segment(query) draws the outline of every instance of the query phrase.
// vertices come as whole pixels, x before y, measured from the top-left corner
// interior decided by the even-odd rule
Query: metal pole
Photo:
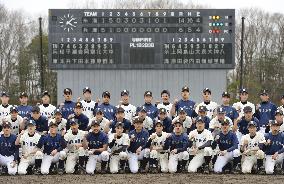
[[[243,87],[243,57],[244,41],[244,23],[245,17],[242,17],[242,22],[241,37],[241,51],[240,66],[240,89],[244,88]]]
[[[43,93],[44,89],[44,69],[43,54],[43,50],[42,35],[42,19],[40,16],[39,21],[39,31],[40,47],[40,83],[41,93]]]

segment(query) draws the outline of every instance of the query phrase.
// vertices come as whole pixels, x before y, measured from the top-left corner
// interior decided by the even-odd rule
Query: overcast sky
[[[91,0],[0,0],[0,2],[5,4],[8,9],[17,10],[23,10],[33,16],[47,15],[47,9],[54,9],[69,8],[73,4],[82,4],[85,2]],[[192,2],[200,4],[209,6],[211,8],[231,8],[236,9],[256,7],[272,13],[276,12],[280,13],[284,13],[284,0],[192,0]],[[99,5],[107,1],[112,1],[110,0],[95,0]],[[183,1],[188,1],[186,0],[180,0]]]

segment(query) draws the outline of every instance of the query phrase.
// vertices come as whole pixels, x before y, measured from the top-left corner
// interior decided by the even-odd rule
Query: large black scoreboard
[[[165,10],[143,9],[77,9],[50,9],[49,14],[49,64],[52,69],[192,69],[215,69],[232,69],[235,65],[235,10],[231,9],[169,9]]]

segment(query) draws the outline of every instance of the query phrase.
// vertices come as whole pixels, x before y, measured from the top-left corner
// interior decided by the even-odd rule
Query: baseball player
[[[49,95],[48,91],[44,91],[42,95],[42,103],[43,104],[39,105],[41,115],[45,116],[49,119],[52,118],[54,112],[56,108],[54,105],[50,104],[50,93]]]
[[[99,105],[98,108],[103,110],[104,114],[104,115],[109,121],[113,121],[115,118],[116,107],[110,104],[110,98],[111,96],[109,91],[106,91],[102,93],[102,104]]]
[[[21,92],[19,97],[20,105],[16,108],[18,108],[18,112],[21,117],[24,118],[28,119],[30,118],[30,114],[31,112],[32,106],[28,105],[28,97],[27,93],[23,92]]]
[[[2,92],[1,97],[0,113],[0,122],[1,122],[3,118],[9,115],[11,107],[13,106],[9,105],[9,96],[6,92]],[[2,130],[1,126],[0,128],[0,132]]]
[[[10,110],[10,114],[7,116],[3,118],[3,120],[11,123],[12,134],[18,135],[20,131],[21,129],[22,131],[25,127],[23,122],[23,118],[22,117],[18,115],[18,110],[16,106],[12,106]]]
[[[116,117],[114,121],[113,121],[111,125],[112,133],[115,133],[115,127],[118,122],[124,123],[122,124],[124,125],[123,130],[124,132],[122,133],[128,133],[130,130],[131,126],[131,122],[127,119],[123,118],[125,117],[125,111],[122,107],[118,107],[116,110]]]
[[[220,107],[218,107],[217,110],[217,116],[211,120],[209,125],[209,129],[212,133],[213,137],[215,138],[215,137],[221,130],[221,123],[225,121],[229,122],[230,128],[233,126],[233,123],[231,119],[225,116],[225,112],[226,113],[224,108]]]
[[[189,158],[189,153],[187,151],[188,146],[189,142],[187,134],[183,133],[183,127],[182,123],[178,120],[174,122],[174,132],[167,138],[164,146],[164,150],[168,150],[170,151],[168,167],[170,173],[182,172],[186,171],[185,167]]]
[[[194,109],[195,109],[195,102],[189,99],[190,95],[189,88],[190,87],[184,86],[181,93],[182,99],[178,101],[176,98],[175,100],[172,107],[171,111],[171,115],[175,117],[176,116],[176,112],[178,112],[180,108],[183,108],[188,116],[192,117],[193,118],[197,116],[197,115]]]
[[[137,108],[137,112],[138,112],[144,107],[146,111],[148,117],[150,117],[153,121],[158,115],[158,108],[152,104],[153,96],[152,97],[152,92],[150,91],[145,91],[144,96],[144,102],[143,106]]]
[[[234,107],[230,106],[230,94],[227,92],[223,92],[222,95],[222,103],[221,107],[224,108],[225,112],[226,112],[225,115],[226,116],[230,118],[234,123],[235,121],[239,116],[238,112],[237,111]]]
[[[35,164],[35,160],[38,159],[42,159],[43,154],[39,151],[37,151],[36,146],[38,143],[41,136],[41,135],[36,132],[36,125],[35,121],[31,120],[27,122],[27,131],[22,131],[18,136],[16,140],[15,145],[17,145],[22,148],[22,155],[20,159],[20,162],[18,166],[18,173],[19,175],[23,175],[27,174],[27,171],[28,167]]]
[[[265,168],[266,174],[273,174],[275,170],[275,166],[279,164],[282,165],[282,172],[283,170],[283,166],[284,150],[284,146],[283,148],[284,142],[284,136],[283,134],[279,132],[280,127],[277,121],[273,120],[271,122],[271,132],[265,134],[265,139],[266,141],[262,144],[259,145],[261,146],[264,151],[266,156],[265,157]]]
[[[65,170],[67,174],[71,174],[75,172],[75,166],[78,160],[79,164],[78,170],[80,174],[81,174],[85,173],[83,168],[85,159],[85,150],[83,147],[83,140],[87,133],[88,132],[79,129],[78,119],[73,119],[71,120],[70,121],[70,130],[68,130],[64,136],[64,138],[67,144],[66,148],[62,151],[67,158],[66,161]]]
[[[116,173],[120,172],[121,173],[125,173],[125,168],[128,157],[127,153],[127,149],[130,143],[130,140],[128,134],[124,133],[124,124],[120,122],[117,122],[115,126],[115,133],[109,135],[109,141],[110,154],[111,154],[109,165],[111,174],[112,173]]]
[[[167,90],[163,90],[161,93],[162,102],[161,104],[158,100],[156,103],[157,104],[157,108],[159,109],[163,108],[166,109],[167,114],[166,114],[171,120],[172,118],[172,117],[170,113],[170,111],[172,107],[172,103],[170,103],[170,92]]]
[[[214,165],[214,172],[217,173],[222,173],[223,170],[226,165],[232,160],[233,160],[233,168],[232,172],[235,173],[239,173],[241,170],[240,164],[241,160],[240,152],[238,149],[238,140],[236,134],[230,130],[230,124],[228,120],[224,120],[221,124],[221,132],[215,137],[215,141],[214,144],[217,144],[220,150],[216,161]]]
[[[163,149],[167,138],[170,134],[163,132],[163,122],[159,120],[155,123],[155,132],[151,134],[145,147],[150,149],[150,155],[149,164],[149,168],[151,173],[158,173],[158,163],[160,163],[161,172],[166,173],[168,172],[168,151]]]
[[[109,120],[108,119],[104,117],[104,114],[102,110],[103,109],[97,108],[95,112],[95,117],[94,117],[89,121],[88,128],[91,128],[91,123],[96,120],[97,121],[101,124],[100,125],[101,131],[105,132],[107,135],[110,131],[110,124],[111,124]]]
[[[70,120],[73,119],[73,118],[78,120],[79,128],[81,130],[86,131],[88,127],[89,122],[89,118],[85,115],[83,113],[83,107],[81,102],[77,102],[75,105],[74,114],[70,114],[68,118],[67,124],[66,129],[67,127],[67,131],[70,127]]]
[[[133,122],[135,129],[129,132],[130,141],[130,145],[128,149],[129,157],[129,166],[131,173],[137,173],[138,171],[138,162],[140,159],[140,172],[145,174],[146,170],[147,162],[149,157],[150,151],[149,149],[145,148],[145,146],[149,137],[149,133],[144,129],[143,128],[143,119],[139,117],[135,117],[137,118],[134,118]]]
[[[153,121],[147,114],[147,109],[143,106],[142,108],[138,108],[140,109],[138,113],[138,116],[134,118],[140,117],[139,118],[143,120],[143,126],[145,130],[151,133],[153,130],[152,131],[153,127]]]
[[[263,167],[264,152],[260,149],[259,144],[263,144],[265,141],[264,135],[262,133],[258,132],[257,131],[257,123],[253,121],[248,122],[248,127],[249,133],[243,136],[240,142],[241,147],[241,151],[244,157],[244,160],[242,164],[242,173],[251,173],[252,169],[255,164],[257,164],[257,173],[260,174],[264,174],[264,165]]]
[[[76,103],[72,101],[72,90],[69,88],[65,88],[63,92],[64,96],[63,94],[65,100],[64,102],[60,104],[60,108],[62,113],[62,116],[64,119],[68,119],[69,115],[74,113],[75,104]]]
[[[196,119],[201,118],[202,118],[205,124],[205,129],[209,129],[209,125],[211,120],[210,119],[206,114],[207,114],[207,108],[204,106],[199,106],[198,115],[196,118]],[[192,126],[191,130],[194,130],[195,128],[195,127],[193,128]],[[195,124],[192,125],[195,126]]]
[[[58,174],[63,174],[64,170],[64,164],[65,154],[62,150],[66,148],[66,143],[64,139],[57,131],[58,130],[57,123],[53,122],[52,121],[49,125],[49,133],[46,135],[41,136],[37,145],[36,146],[40,152],[38,152],[38,155],[43,155],[42,160],[40,159],[36,159],[35,164],[35,170],[36,174],[40,174],[38,169],[41,164],[41,168],[40,170],[41,174],[45,175],[49,174],[50,168],[53,168],[50,170],[56,170],[55,162],[56,164],[58,161]]]
[[[94,120],[91,124],[91,126],[92,132],[89,132],[86,137],[83,141],[83,145],[84,147],[88,152],[89,157],[86,166],[86,170],[87,174],[94,174],[94,172],[96,168],[96,164],[97,162],[101,162],[101,173],[103,174],[107,172],[107,164],[109,160],[109,152],[107,151],[108,143],[108,138],[107,134],[101,131],[100,128],[100,124],[98,121]]]
[[[283,133],[284,131],[284,120],[283,111],[281,109],[277,109],[277,111],[275,113],[275,119],[280,126],[280,130],[279,131]]]
[[[167,133],[171,133],[173,131],[172,120],[172,119],[167,116],[168,114],[166,109],[164,108],[160,108],[159,110],[158,119],[154,122],[161,121],[161,123],[163,126],[163,131]]]
[[[196,129],[190,132],[188,138],[189,136],[189,159],[188,172],[197,172],[197,169],[203,165],[205,163],[204,169],[204,173],[209,174],[210,170],[209,165],[211,160],[212,154],[212,150],[211,145],[213,141],[213,137],[210,131],[206,129],[205,128],[205,123],[203,118],[199,117],[196,121]]]
[[[40,108],[37,106],[35,106],[32,108],[32,112],[30,120],[34,120],[36,124],[36,131],[40,133],[41,134],[45,134],[47,133],[49,128],[48,127],[48,121],[47,117],[41,115],[40,112]]]
[[[214,116],[214,111],[217,107],[219,105],[215,102],[211,101],[211,90],[208,88],[204,88],[202,92],[203,102],[202,102],[196,106],[195,111],[198,115],[199,107],[201,106],[205,106],[207,110],[207,115],[211,120]]]
[[[61,134],[63,137],[66,132],[66,130],[67,120],[62,117],[62,113],[60,109],[58,108],[57,108],[54,113],[54,118],[53,118],[49,120],[49,125],[52,122],[54,122],[58,124],[58,132],[61,133]]]
[[[90,119],[92,119],[94,115],[93,113],[95,109],[96,109],[98,105],[98,99],[97,101],[97,102],[96,102],[90,99],[92,99],[92,92],[90,88],[89,87],[85,87],[83,90],[83,92],[84,100],[81,100],[81,101],[83,108],[83,114],[87,116]],[[80,98],[79,99],[80,101]]]
[[[256,111],[255,116],[258,118],[259,122],[260,130],[263,134],[266,133],[265,131],[268,124],[269,120],[274,120],[275,118],[275,112],[277,109],[276,105],[269,101],[269,95],[267,90],[262,90],[262,92],[260,94],[261,103],[256,106]]]
[[[191,127],[193,126],[193,122],[190,116],[187,116],[186,111],[184,108],[180,108],[178,114],[179,115],[172,120],[172,124],[175,124],[176,121],[180,121],[178,122],[182,123],[183,127],[183,132],[188,133],[192,130]]]
[[[124,114],[125,112],[125,119],[130,120],[128,121],[132,122],[132,120],[136,115],[136,107],[133,105],[129,103],[130,96],[129,95],[129,91],[127,90],[123,90],[121,93],[121,99],[120,104],[115,107],[117,108],[121,107],[125,110]]]
[[[8,174],[11,175],[15,175],[17,171],[17,160],[19,156],[19,151],[18,146],[15,145],[15,143],[17,136],[13,134],[11,134],[11,124],[8,122],[4,122],[2,125],[3,129],[3,133],[0,137],[0,165],[2,166],[6,166],[8,169]]]
[[[284,109],[284,95],[282,95],[280,100],[280,104],[282,104],[276,109],[280,109],[283,113]]]
[[[241,89],[239,93],[240,101],[236,103],[233,104],[233,106],[237,111],[238,112],[240,117],[244,116],[243,115],[243,108],[246,106],[250,106],[253,110],[253,115],[255,112],[255,105],[252,103],[248,101],[248,90],[244,88],[242,89]]]

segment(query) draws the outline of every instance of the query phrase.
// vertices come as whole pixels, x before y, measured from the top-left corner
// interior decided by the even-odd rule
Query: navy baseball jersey
[[[195,108],[195,104],[196,104],[195,102],[191,100],[187,100],[185,101],[181,99],[181,100],[178,101],[175,107],[176,107],[176,111],[179,111],[180,108],[182,108],[186,111],[187,115],[188,116],[192,117],[196,117],[197,115],[194,108]]]
[[[18,110],[18,114],[23,118],[28,118],[29,119],[31,114],[32,106],[26,105],[27,106],[21,105],[20,104],[17,108]]]
[[[86,136],[86,141],[87,139],[89,149],[98,149],[103,148],[103,145],[108,144],[108,138],[107,134],[101,131],[98,131],[100,132],[96,134],[92,132],[88,133],[87,138]],[[99,152],[94,152],[95,155],[99,155],[101,153]]]
[[[5,156],[14,156],[14,160],[15,162],[18,158],[19,154],[19,147],[15,145],[15,143],[17,136],[13,134],[9,134],[11,135],[8,137],[6,137],[2,134],[0,137],[0,155]]]
[[[235,119],[237,119],[239,115],[237,111],[234,107],[230,106],[226,106],[222,105],[220,106],[224,109],[225,113],[225,116],[229,117],[232,121]]]
[[[169,150],[171,151],[175,149],[177,149],[177,153],[181,152],[186,151],[189,144],[189,140],[187,134],[176,135],[175,133],[172,133],[171,136],[169,136],[166,140],[164,147],[164,151],[165,150],[171,149]]]
[[[270,102],[263,102],[259,104],[261,105],[260,106],[259,108],[256,112],[256,117],[257,117],[259,121],[260,127],[266,126],[268,124],[269,120],[273,120],[275,119],[274,114],[275,116],[275,112],[277,109],[276,105]]]
[[[222,131],[219,135],[219,139],[217,141],[218,146],[219,144],[219,149],[222,151],[227,150],[227,152],[230,152],[238,148],[238,144],[239,144],[237,137],[235,133],[231,131],[230,131],[225,135]]]
[[[280,154],[284,152],[284,147],[283,149],[284,141],[284,135],[283,133],[279,133],[276,135],[272,135],[271,131],[270,133],[265,134],[265,141],[269,140],[272,142],[268,145],[264,146],[264,151],[266,155],[272,155],[276,153],[277,151]]]
[[[82,112],[79,116],[77,115],[73,116],[75,117],[73,118],[78,120],[79,129],[85,131],[87,130],[89,122],[89,118],[84,114]],[[66,128],[68,130],[70,127],[70,120],[68,120]]]
[[[244,117],[243,117],[239,123],[238,124],[239,132],[240,132],[244,135],[248,134],[249,133],[248,128],[248,124],[250,121],[254,121],[257,125],[257,130],[258,132],[260,128],[259,126],[259,122],[257,118],[253,117],[251,120],[247,121],[246,121]]]
[[[103,111],[104,115],[104,117],[108,119],[109,120],[113,120],[115,119],[116,107],[112,105],[103,103],[99,105],[97,109],[101,109]]]
[[[163,125],[163,131],[167,133],[171,133],[173,131],[172,120],[168,117],[167,117],[163,120],[161,120],[161,121]],[[158,119],[160,120],[159,117]],[[155,125],[154,126],[155,128]]]
[[[151,104],[146,103],[140,107],[137,108],[137,112],[139,112],[141,109],[142,108],[144,107],[146,110],[148,118],[149,116],[153,121],[158,115],[158,108],[150,103]]]
[[[66,146],[66,142],[63,136],[59,134],[56,134],[54,137],[49,134],[42,136],[41,137],[36,147],[40,148],[40,150],[43,146],[43,153],[49,155],[50,155],[52,151],[56,149],[58,153],[59,152],[62,151]]]
[[[131,122],[128,120],[124,118],[123,117],[123,121],[122,122],[120,122],[124,124],[123,129],[124,129],[123,132],[124,134],[127,130],[129,133],[131,126]],[[110,128],[112,129],[112,133],[115,133],[115,126],[118,121],[116,120],[115,120],[111,123]]]
[[[41,115],[39,118],[39,119],[36,120],[31,117],[31,120],[34,120],[36,124],[36,131],[40,132],[47,131],[49,130],[48,123],[48,118],[46,117]]]
[[[70,101],[65,101],[63,106],[61,107],[62,115],[63,118],[68,119],[68,117],[69,115],[74,113],[75,103],[76,102]]]
[[[143,128],[141,132],[136,132],[136,130],[133,130],[128,133],[130,134],[128,134],[131,140],[130,141],[130,145],[128,149],[128,151],[133,152],[131,153],[136,153],[136,151],[140,146],[142,147],[146,146],[147,140],[148,142],[149,134],[145,129],[144,129]]]

